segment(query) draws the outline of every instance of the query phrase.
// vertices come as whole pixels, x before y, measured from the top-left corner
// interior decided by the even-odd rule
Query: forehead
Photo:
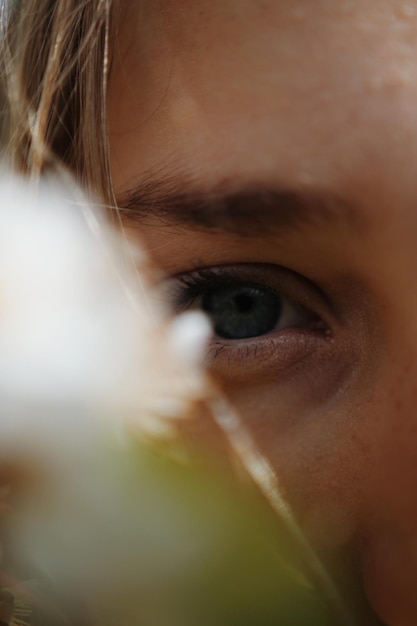
[[[385,185],[414,192],[414,176],[409,165],[417,159],[417,124],[415,113],[417,98],[417,0],[406,3],[388,0],[212,0],[161,0],[160,2],[130,3],[122,9],[109,95],[110,135],[116,188],[123,188],[149,170],[174,170],[193,180],[201,177],[208,184],[223,179],[246,179],[257,183],[273,181],[340,188],[354,184],[368,188],[383,177]]]

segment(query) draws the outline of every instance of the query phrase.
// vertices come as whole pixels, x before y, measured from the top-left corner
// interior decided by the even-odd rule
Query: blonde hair
[[[107,203],[114,205],[109,158],[106,106],[106,95],[110,61],[109,43],[111,38],[112,13],[115,7],[113,0],[1,0],[1,28],[0,77],[1,103],[0,134],[2,155],[13,167],[26,175],[37,177],[48,169],[64,166],[85,189],[99,196]]]

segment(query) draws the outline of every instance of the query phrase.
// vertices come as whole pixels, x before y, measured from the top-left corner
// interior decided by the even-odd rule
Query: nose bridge
[[[392,263],[392,277],[386,285],[387,295],[391,303],[384,313],[384,326],[386,330],[387,344],[390,362],[397,367],[392,376],[398,379],[402,386],[414,387],[417,380],[417,244],[412,251],[399,252],[396,261]]]
[[[389,282],[388,287],[390,299],[390,304],[382,308],[383,323],[382,336],[383,345],[382,350],[382,379],[378,384],[383,402],[392,413],[392,422],[398,430],[404,428],[410,419],[417,425],[417,286],[414,282],[414,276],[407,276],[405,272],[396,281]],[[413,273],[417,277],[417,257],[416,260],[416,267]]]
[[[372,278],[376,303],[376,309],[381,329],[380,339],[382,350],[385,354],[384,366],[389,372],[390,387],[394,386],[398,390],[413,389],[417,380],[417,211],[404,210],[389,214],[383,211],[373,243],[375,256],[371,255],[368,271]]]
[[[375,485],[380,493],[382,504],[383,492],[391,487],[396,498],[401,495],[401,489],[396,496],[395,491],[402,482],[407,482],[417,490],[417,217],[403,214],[393,215],[389,225],[382,219],[374,234],[372,250],[368,250],[364,266],[368,275],[371,297],[375,304],[377,346],[378,354],[373,364],[375,375],[371,384],[369,407],[363,406],[366,434],[372,448],[371,461],[374,466],[370,471],[375,470]]]
[[[372,452],[370,456],[370,490],[372,503],[384,518],[401,514],[404,521],[409,520],[414,526],[417,519],[417,500],[411,495],[417,491],[417,286],[414,278],[417,274],[417,245],[415,251],[416,258],[414,266],[404,263],[405,255],[400,253],[390,266],[398,280],[388,279],[384,286],[385,304],[380,305],[381,327],[381,351],[378,377],[375,377],[375,384],[368,413],[363,416],[368,423],[368,438],[371,442]],[[386,502],[390,502],[390,506],[386,507]],[[401,271],[395,270],[401,267]]]
[[[380,354],[371,401],[363,410],[370,447],[364,477],[366,496],[364,519],[365,549],[364,581],[366,593],[375,610],[387,624],[417,623],[417,604],[409,581],[415,581],[417,573],[417,499],[415,495],[417,489],[417,211],[393,215],[390,224],[380,224],[384,231],[375,248],[376,257],[370,259],[369,277],[372,273],[377,315],[380,327],[379,334]]]

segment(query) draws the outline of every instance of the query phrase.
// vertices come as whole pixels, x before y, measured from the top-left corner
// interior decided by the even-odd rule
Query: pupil
[[[244,294],[237,295],[235,298],[236,308],[241,312],[248,312],[252,310],[254,306],[254,299],[249,294],[243,293]]]
[[[227,286],[214,287],[207,290],[202,299],[202,308],[210,316],[217,336],[227,339],[241,339],[259,336],[274,330],[279,320],[282,310],[281,298],[276,294],[260,286],[242,285],[225,285]]]

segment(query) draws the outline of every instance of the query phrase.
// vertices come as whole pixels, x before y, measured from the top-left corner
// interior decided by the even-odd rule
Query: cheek
[[[337,369],[334,362],[320,369],[323,376],[321,381],[314,375],[302,377],[302,381],[295,375],[284,382],[266,381],[262,384],[226,388],[228,395],[236,405],[262,451],[272,462],[289,500],[307,536],[326,561],[333,565],[341,583],[354,587],[358,569],[362,567],[365,592],[374,610],[388,626],[415,626],[417,622],[417,598],[414,587],[417,576],[417,471],[416,443],[417,439],[417,385],[410,385],[410,373],[404,364],[404,375],[393,382],[392,371],[371,384],[369,380],[363,381],[363,372],[346,381],[346,372]]]
[[[226,392],[252,434],[260,450],[269,459],[276,471],[287,497],[306,533],[317,548],[326,552],[347,544],[354,532],[362,497],[363,479],[367,463],[366,447],[362,441],[360,412],[350,399],[358,394],[356,375],[352,377],[352,363],[333,356],[326,361],[321,360],[320,366],[313,358],[308,364],[306,373],[304,364],[283,379],[277,378],[254,384],[249,380],[245,385],[225,385]]]

